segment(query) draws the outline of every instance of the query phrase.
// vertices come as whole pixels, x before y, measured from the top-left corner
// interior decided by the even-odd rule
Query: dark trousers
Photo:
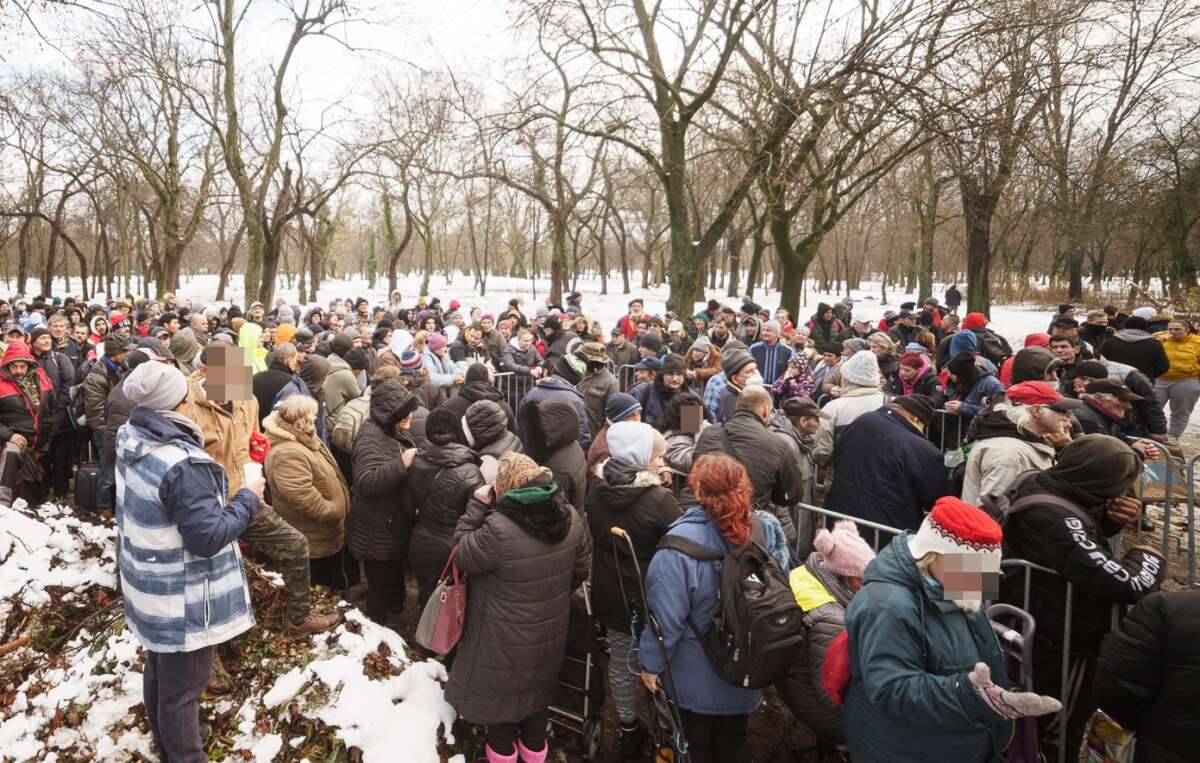
[[[749,715],[705,715],[680,709],[680,713],[688,746],[691,763],[738,763],[746,760],[746,732]]]
[[[107,451],[103,446],[103,434],[93,431],[92,435],[95,449],[99,455],[99,469],[97,491],[97,507],[98,511],[113,510],[115,505],[115,453]]]
[[[66,431],[55,434],[51,441],[48,457],[44,463],[50,472],[50,479],[46,482],[53,487],[53,495],[58,498],[68,497],[69,482],[71,475],[71,462],[77,446],[75,434],[69,427]]]
[[[199,728],[199,699],[209,680],[213,664],[214,648],[210,646],[189,652],[168,653],[145,650],[143,688],[145,710],[155,742],[162,757],[170,763],[207,763]]]
[[[388,612],[397,613],[403,610],[406,595],[405,584],[405,559],[393,560],[365,560],[363,563],[368,584],[365,602],[365,609],[367,616],[377,623],[385,626]]]
[[[324,557],[310,558],[309,563],[311,584],[327,587],[340,592],[344,592],[360,582],[360,572],[357,560],[354,559],[347,547],[343,547],[340,552]]]
[[[497,753],[510,756],[515,750],[515,744],[518,737],[529,751],[538,752],[546,746],[547,711],[543,709],[519,723],[488,725],[486,729],[487,744]]]

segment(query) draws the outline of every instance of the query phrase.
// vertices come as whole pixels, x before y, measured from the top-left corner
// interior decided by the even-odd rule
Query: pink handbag
[[[414,637],[417,644],[439,655],[446,655],[454,648],[462,636],[467,599],[466,576],[460,576],[454,561],[456,546],[451,552],[440,575],[438,584],[424,607]]]

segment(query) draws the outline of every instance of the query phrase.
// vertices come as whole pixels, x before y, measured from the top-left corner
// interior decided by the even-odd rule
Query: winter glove
[[[1010,692],[992,683],[989,665],[980,661],[968,675],[969,680],[977,693],[988,707],[999,716],[1008,719],[1040,716],[1059,712],[1063,706],[1054,698],[1030,692]]]

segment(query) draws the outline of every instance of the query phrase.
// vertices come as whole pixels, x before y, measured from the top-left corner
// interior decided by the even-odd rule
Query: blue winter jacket
[[[752,713],[762,701],[762,690],[738,687],[724,680],[708,660],[700,641],[687,623],[688,616],[702,634],[712,628],[712,611],[717,602],[720,585],[720,562],[696,560],[674,549],[660,549],[655,554],[646,573],[647,607],[659,622],[674,684],[674,695],[680,707],[692,712],[708,715],[734,715]],[[694,505],[673,522],[667,534],[680,536],[723,552],[731,549],[703,508]],[[644,671],[662,676],[666,686],[665,663],[662,651],[651,629],[647,626],[640,635],[639,660]],[[767,547],[786,570],[786,544],[771,536],[771,525],[763,524],[767,534]],[[784,549],[783,557],[778,555],[781,545]]]
[[[764,341],[756,342],[749,347],[748,352],[754,359],[760,373],[763,377],[765,386],[770,386],[786,372],[788,362],[794,354],[793,350],[779,339],[772,348]]]
[[[855,763],[951,761],[965,763],[1001,760],[1012,731],[1012,723],[991,712],[970,684],[967,674],[981,661],[989,665],[994,683],[1009,686],[1001,651],[984,610],[968,614],[943,597],[941,586],[918,570],[908,547],[910,532],[896,537],[866,568],[863,587],[855,595],[844,616],[849,640],[851,680],[844,707],[845,727],[851,758]]]
[[[527,401],[540,401],[560,397],[568,401],[576,408],[580,421],[580,430],[578,438],[578,442],[583,451],[587,452],[591,444],[592,434],[589,428],[587,411],[582,395],[562,377],[556,376],[549,376],[538,381],[521,399],[521,406]],[[518,431],[518,436],[525,442],[525,435],[524,431]],[[520,424],[521,418],[518,414],[518,429],[521,429]]]
[[[946,389],[946,396],[948,400],[961,400],[960,415],[964,420],[964,432],[969,424],[969,419],[979,414],[990,398],[996,397],[1003,394],[1005,390],[1004,386],[993,372],[981,372],[977,366],[977,372],[982,373],[973,383],[970,389],[960,398],[953,382],[949,382]]]
[[[249,489],[240,489],[226,505],[227,480],[223,467],[204,451],[198,434],[152,410],[136,406],[118,432],[116,448],[116,501],[120,548],[120,570],[126,623],[144,648],[157,652],[190,651],[222,643],[254,626],[254,620],[243,565],[236,541],[260,508],[258,499]]]
[[[448,390],[453,384],[453,378],[455,371],[455,365],[451,360],[448,352],[442,357],[438,357],[426,346],[422,352],[422,367],[429,371],[429,381],[433,384]]]

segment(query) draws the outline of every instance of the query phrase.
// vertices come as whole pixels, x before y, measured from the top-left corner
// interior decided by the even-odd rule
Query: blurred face
[[[480,331],[474,328],[465,330],[465,336],[467,344],[474,347],[479,345],[482,339],[482,335]]]
[[[697,364],[702,363],[706,359],[707,355],[707,351],[703,350],[696,350],[692,349],[691,352],[691,356],[693,364]]]
[[[45,353],[51,349],[53,341],[53,338],[48,334],[42,334],[33,344],[33,350],[39,354]]]
[[[820,319],[824,321],[832,320],[833,316],[832,308],[824,311],[820,315]]]
[[[610,342],[616,349],[624,346],[626,339],[623,333],[619,332],[614,332],[611,336]]]
[[[698,318],[693,320],[693,324],[694,328],[697,332],[701,332],[705,330],[706,325],[704,319]]]
[[[906,365],[899,365],[899,374],[904,380],[911,383],[917,376],[919,369]]]
[[[1095,380],[1091,378],[1079,376],[1076,376],[1072,381],[1073,388],[1076,394],[1082,394],[1088,384]]]
[[[87,327],[82,324],[77,324],[73,329],[72,335],[77,342],[81,344],[86,341],[89,334]]]
[[[831,352],[822,353],[822,358],[826,366],[833,366],[837,364],[839,358],[835,353]]]
[[[662,375],[663,385],[666,389],[677,390],[682,387],[685,377],[685,375],[681,373],[667,373]]]
[[[718,337],[723,338],[728,335],[728,324],[723,321],[719,321],[714,324],[713,331],[714,335]]]
[[[432,318],[427,318],[424,324],[424,330],[431,332],[436,331],[436,320]]]
[[[1108,318],[1107,314],[1100,314],[1088,319],[1088,324],[1096,326],[1108,326]]]
[[[256,305],[249,310],[249,315],[252,320],[261,320],[264,313],[264,308],[260,305]]]
[[[643,305],[640,303],[633,303],[630,307],[630,315],[635,317],[639,316],[643,314]]]
[[[1168,326],[1168,332],[1171,338],[1176,341],[1181,341],[1185,339],[1188,334],[1187,326],[1184,323],[1176,321],[1172,321]]]
[[[775,314],[775,318],[781,322],[785,321],[789,319],[789,314],[787,310],[783,308],[778,308]]]
[[[512,333],[511,324],[506,323],[499,326],[498,330],[500,334],[507,342],[511,337]]]
[[[394,431],[398,433],[406,431],[410,428],[412,421],[412,416],[411,414],[396,422],[394,426]]]
[[[651,382],[655,379],[656,375],[654,371],[647,369],[635,369],[634,375],[636,383],[647,383]]]
[[[51,335],[54,341],[60,341],[66,336],[67,330],[67,324],[65,320],[57,319],[50,322],[48,327]]]
[[[764,327],[761,332],[761,338],[769,344],[774,345],[778,340],[780,334],[772,328],[768,328]]]
[[[872,351],[878,358],[885,358],[891,353],[891,349],[887,346],[881,343],[876,343],[874,342],[869,345]]]
[[[481,320],[481,324],[484,331],[491,331],[494,326],[493,320],[489,318],[485,318]]]
[[[6,368],[9,374],[14,378],[20,379],[26,376],[29,367],[27,363],[23,361],[16,361],[7,365]]]
[[[964,610],[973,611],[979,608],[983,600],[995,599],[998,595],[999,571],[999,560],[992,555],[980,554],[949,553],[944,555],[935,554],[933,563],[929,568],[930,575],[942,585],[945,599],[951,601]]]
[[[531,334],[527,332],[522,332],[518,337],[518,343],[519,347],[523,352],[529,350],[533,342],[533,338]]]

